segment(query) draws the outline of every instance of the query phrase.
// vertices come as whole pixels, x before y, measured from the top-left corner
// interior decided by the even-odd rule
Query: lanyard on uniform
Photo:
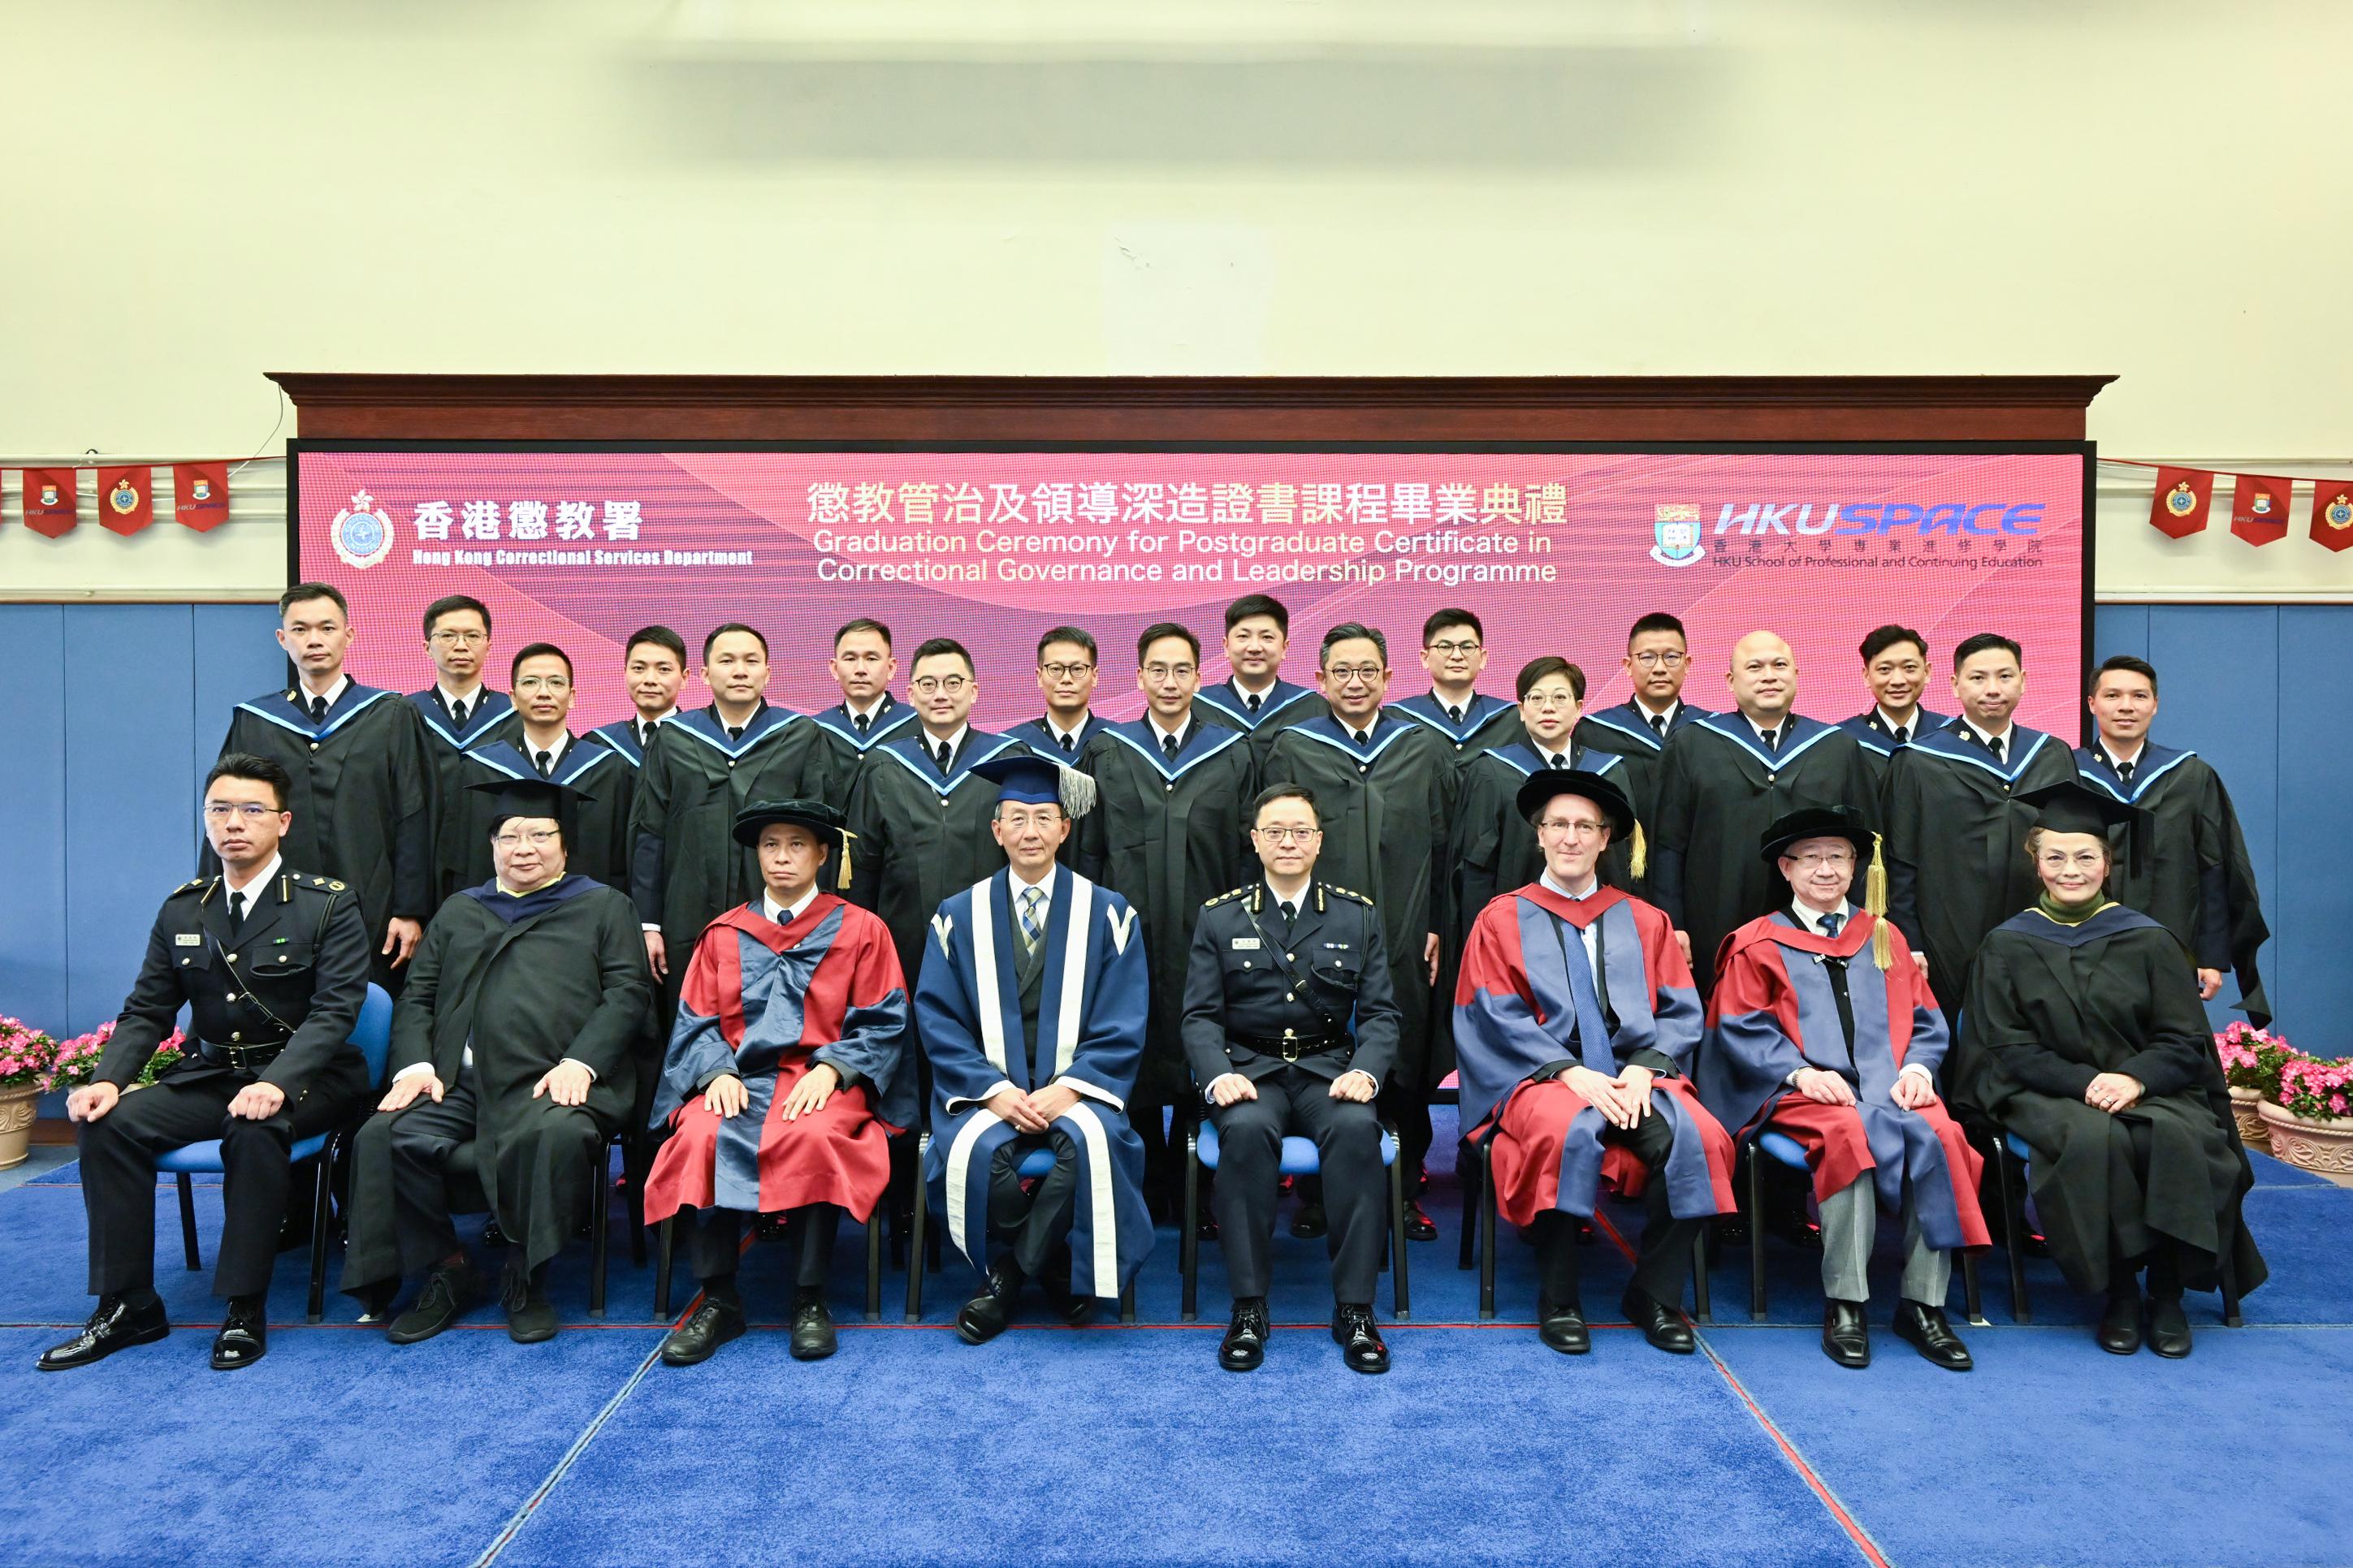
[[[1294,966],[1283,942],[1275,939],[1261,922],[1259,910],[1254,907],[1250,914],[1253,925],[1267,944],[1272,964],[1282,972],[1293,986],[1294,994],[1314,1011],[1332,1037],[1337,1037],[1345,1034],[1346,1026],[1327,1012],[1308,984]]]

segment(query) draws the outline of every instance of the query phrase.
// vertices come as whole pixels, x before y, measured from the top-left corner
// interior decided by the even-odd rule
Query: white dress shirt
[[[314,693],[305,685],[298,683],[299,699],[307,710],[314,698],[323,697],[329,709],[332,708],[352,683],[351,679],[347,674],[339,673],[336,679],[326,691]]]

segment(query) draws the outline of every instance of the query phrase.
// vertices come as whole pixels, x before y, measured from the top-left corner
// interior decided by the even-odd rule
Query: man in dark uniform
[[[1622,667],[1631,681],[1633,694],[1625,703],[1584,712],[1573,734],[1578,748],[1617,753],[1628,759],[1622,784],[1640,822],[1653,820],[1662,752],[1672,736],[1708,715],[1681,696],[1690,668],[1688,642],[1683,622],[1671,613],[1654,612],[1641,616],[1631,626]],[[1646,879],[1639,879],[1628,890],[1647,898]]]
[[[1294,1129],[1317,1143],[1336,1300],[1332,1331],[1351,1370],[1377,1374],[1390,1364],[1371,1306],[1383,1246],[1381,1130],[1372,1103],[1397,1057],[1400,1029],[1380,919],[1364,897],[1314,879],[1321,832],[1314,799],[1303,787],[1277,784],[1258,795],[1253,811],[1253,839],[1266,874],[1263,881],[1209,900],[1196,924],[1188,963],[1182,1033],[1195,1079],[1210,1108],[1222,1144],[1215,1205],[1235,1304],[1219,1359],[1228,1370],[1249,1371],[1261,1363],[1269,1326],[1265,1298],[1282,1139]]]
[[[836,633],[828,668],[842,693],[843,702],[811,715],[821,740],[818,766],[809,781],[809,795],[840,806],[845,801],[866,754],[917,721],[916,708],[895,700],[889,688],[897,672],[890,627],[879,621],[862,617],[847,622]]]
[[[1951,723],[1951,717],[1928,710],[1922,701],[1932,668],[1925,635],[1902,625],[1889,622],[1866,634],[1860,646],[1866,682],[1874,700],[1871,710],[1839,723],[1862,748],[1875,790],[1883,792],[1890,762],[1894,754],[1921,734]]]
[[[1279,731],[1329,711],[1329,704],[1314,690],[1282,679],[1279,672],[1287,650],[1290,618],[1286,606],[1269,595],[1250,595],[1233,601],[1226,609],[1224,647],[1230,671],[1229,680],[1199,688],[1198,700],[1205,717],[1240,730],[1250,736],[1262,763],[1267,746]]]
[[[657,623],[633,632],[625,649],[625,682],[634,708],[630,716],[593,729],[585,738],[600,742],[622,755],[633,772],[643,766],[646,750],[651,743],[658,727],[680,714],[679,700],[686,676],[686,647],[678,632]]]
[[[1038,682],[1047,708],[1041,717],[1014,725],[1006,732],[1041,754],[1075,767],[1092,742],[1109,723],[1091,710],[1099,678],[1099,647],[1092,634],[1075,626],[1060,626],[1044,633],[1037,647]]]
[[[264,757],[229,754],[206,776],[206,833],[224,874],[186,883],[167,898],[153,929],[146,958],[92,1082],[69,1096],[69,1116],[82,1126],[79,1166],[89,1224],[90,1288],[100,1303],[81,1332],[39,1358],[42,1371],[78,1367],[169,1332],[164,1305],[153,1289],[155,1158],[185,1143],[219,1138],[225,1169],[225,1223],[216,1265],[215,1292],[229,1302],[211,1355],[216,1370],[246,1367],[266,1352],[265,1300],[288,1199],[290,1146],[358,1113],[372,1088],[365,1060],[349,1040],[368,986],[369,946],[357,900],[342,883],[284,867],[279,845],[289,825],[287,772]],[[192,1011],[184,1058],[147,1089],[126,1096],[185,1003]]]
[[[522,721],[509,696],[488,688],[484,677],[491,635],[491,615],[480,600],[455,594],[430,604],[421,618],[425,642],[437,671],[435,685],[408,695],[423,723],[435,787],[432,824],[435,858],[434,906],[480,878],[471,874],[476,836],[467,816],[470,801],[466,792],[475,776],[463,760],[469,750],[517,738]]]

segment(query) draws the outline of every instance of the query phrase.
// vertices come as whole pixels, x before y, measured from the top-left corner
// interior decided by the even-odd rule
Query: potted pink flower
[[[2259,1113],[2262,1101],[2277,1094],[2283,1065],[2299,1055],[2283,1036],[2275,1036],[2239,1019],[2213,1037],[2222,1066],[2234,1115],[2243,1142],[2253,1149],[2268,1147],[2268,1127]]]
[[[2269,1130],[2272,1152],[2282,1159],[2308,1170],[2333,1174],[2353,1174],[2353,1061],[2323,1059],[2297,1055],[2282,1065],[2276,1089],[2266,1097],[2259,1110]]]
[[[0,1016],[0,1170],[16,1165],[27,1159],[37,1098],[47,1089],[53,1072],[57,1043],[52,1037],[12,1016]]]

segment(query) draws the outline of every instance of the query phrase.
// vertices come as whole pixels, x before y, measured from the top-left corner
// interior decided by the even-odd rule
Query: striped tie
[[[1042,935],[1042,928],[1038,917],[1038,908],[1045,897],[1043,889],[1035,886],[1023,888],[1020,896],[1019,924],[1026,952],[1033,952]]]

